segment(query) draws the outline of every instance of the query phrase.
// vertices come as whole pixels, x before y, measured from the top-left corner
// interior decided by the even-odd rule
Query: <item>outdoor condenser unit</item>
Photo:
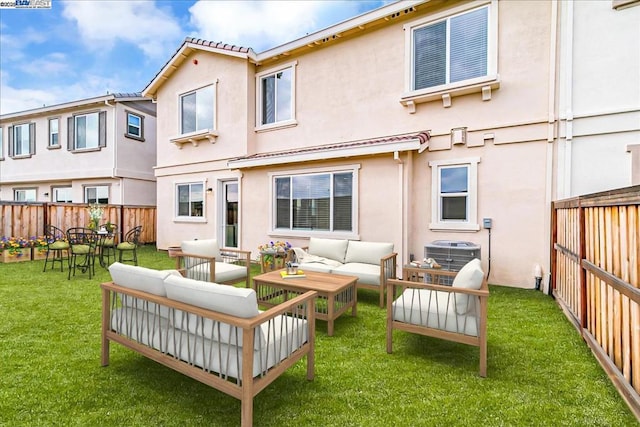
[[[481,247],[473,243],[464,241],[442,240],[436,240],[424,246],[425,258],[432,258],[440,265],[442,269],[452,271],[458,271],[466,264],[470,261],[475,258],[481,259]],[[447,285],[452,283],[452,278],[448,278]]]

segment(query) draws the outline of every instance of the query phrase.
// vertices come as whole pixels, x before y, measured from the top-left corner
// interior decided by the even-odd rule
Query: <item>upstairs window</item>
[[[258,107],[258,115],[257,119],[258,127],[274,127],[295,124],[295,64],[288,64],[286,67],[273,71],[274,70],[266,71],[257,75],[258,95],[257,103]]]
[[[183,218],[191,218],[195,217],[202,218],[204,215],[204,182],[195,182],[193,183],[184,183],[176,185],[176,216]]]
[[[438,22],[413,29],[413,90],[428,88],[471,79],[486,76],[488,72],[488,7],[481,8],[450,17]]]
[[[26,123],[9,127],[9,143],[8,147],[9,153],[9,157],[19,158],[20,157],[29,157],[35,153],[35,123]]]
[[[109,186],[86,186],[85,189],[85,203],[94,204],[109,204]]]
[[[180,96],[181,131],[181,135],[204,130],[214,130],[214,109],[215,95],[214,86],[210,85],[186,94]]]
[[[76,150],[89,150],[104,147],[106,146],[106,112],[95,112],[93,113],[81,114],[68,118],[68,149],[73,151]]]
[[[59,142],[59,118],[54,118],[48,120],[49,126],[49,136],[48,147],[59,147],[60,143]]]
[[[4,158],[4,154],[3,137],[3,129],[4,128],[0,127],[0,160],[3,160]]]
[[[344,232],[355,232],[354,171],[337,171],[326,173],[314,173],[274,177],[274,210],[273,214],[275,230],[299,231]]]
[[[141,116],[131,113],[127,113],[127,136],[142,139],[142,122],[143,120]]]

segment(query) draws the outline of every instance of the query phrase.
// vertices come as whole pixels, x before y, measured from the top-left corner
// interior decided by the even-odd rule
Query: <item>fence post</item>
[[[586,274],[586,270],[583,266],[582,262],[586,257],[586,243],[585,232],[586,226],[585,222],[586,220],[585,209],[582,205],[582,198],[579,196],[578,201],[579,237],[579,245],[578,249],[579,267],[579,272],[578,283],[580,295],[580,310],[579,317],[580,325],[583,330],[587,327],[587,318],[586,314],[587,310]]]

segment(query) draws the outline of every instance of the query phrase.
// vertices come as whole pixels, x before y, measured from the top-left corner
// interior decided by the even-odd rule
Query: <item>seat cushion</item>
[[[349,240],[317,238],[312,237],[309,242],[308,252],[313,255],[326,258],[344,263],[345,256]]]
[[[75,244],[71,246],[71,252],[74,254],[81,255],[85,255],[90,253],[91,251],[91,246],[89,245],[79,244]]]
[[[198,240],[182,241],[181,246],[182,252],[186,254],[190,254],[207,257],[214,257],[221,260],[221,256],[219,246],[216,239],[201,239],[203,240]]]
[[[56,241],[50,244],[49,245],[49,249],[52,250],[64,250],[69,249],[69,243],[65,241]]]
[[[425,289],[417,289],[407,288],[392,304],[392,318],[396,321],[457,333],[474,336],[478,336],[479,324],[475,309],[463,315],[458,314],[456,308],[457,304],[456,297],[452,292],[433,291]],[[478,296],[471,296],[471,301],[477,301]],[[471,304],[474,308],[476,304]]]
[[[247,267],[229,263],[217,262],[215,264],[215,277],[212,281],[209,276],[210,270],[210,266],[209,261],[192,265],[186,271],[186,277],[197,280],[219,283],[234,281],[246,280],[247,274]]]
[[[119,250],[132,250],[136,248],[136,246],[134,243],[126,242],[122,242],[118,244],[116,248]]]
[[[358,277],[358,283],[370,285],[380,285],[380,269],[379,265],[352,262],[343,265],[332,270],[333,274],[349,275]]]
[[[484,277],[484,274],[481,268],[481,261],[476,258],[467,263],[456,275],[451,286],[461,288],[478,290],[481,288]],[[469,309],[469,295],[463,294],[457,294],[456,297],[457,301],[456,308],[457,313],[461,315],[466,313]]]
[[[334,267],[328,264],[323,263],[319,262],[314,262],[310,263],[303,263],[299,264],[299,269],[305,271],[311,271],[325,273],[331,273]],[[343,264],[338,263],[339,266]]]
[[[345,263],[360,263],[380,265],[381,258],[390,254],[393,252],[394,243],[369,242],[353,241],[349,241],[345,258]]]

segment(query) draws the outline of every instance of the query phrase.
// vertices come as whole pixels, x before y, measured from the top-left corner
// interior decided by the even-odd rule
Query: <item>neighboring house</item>
[[[559,131],[557,148],[558,154],[557,198],[563,198],[628,186],[640,184],[640,0],[615,0],[611,1],[560,1],[560,27],[558,35],[560,46],[558,54],[558,107]]]
[[[245,48],[188,38],[142,93],[158,102],[158,155],[156,173],[158,192],[158,247],[163,249],[184,239],[216,237],[225,245],[250,249],[257,258],[257,245],[270,240],[286,240],[295,245],[305,246],[311,236],[394,242],[401,268],[412,257],[423,259],[425,246],[435,240],[461,240],[480,245],[482,262],[491,283],[530,288],[535,284],[534,271],[537,264],[548,274],[550,202],[555,198],[557,157],[556,68],[558,17],[561,1],[485,1],[408,1],[389,5],[259,54]],[[491,219],[491,230],[484,228],[484,219]]]
[[[30,110],[0,115],[0,200],[147,205],[156,205],[155,177],[153,172],[156,156],[156,105],[149,99],[137,94],[113,94]]]

